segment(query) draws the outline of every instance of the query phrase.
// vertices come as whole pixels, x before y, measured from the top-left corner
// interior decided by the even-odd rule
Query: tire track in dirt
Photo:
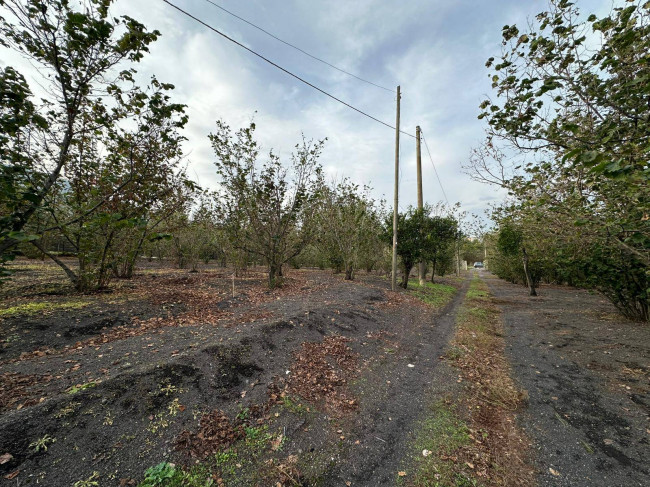
[[[613,353],[622,355],[635,352],[618,335],[635,324],[609,323],[610,335],[597,332],[597,328],[603,328],[603,320],[592,316],[594,309],[604,306],[598,296],[570,288],[542,287],[539,298],[529,298],[524,288],[484,275],[503,312],[506,335],[506,352],[516,378],[529,394],[529,408],[520,418],[523,427],[536,444],[539,486],[621,486],[648,485],[650,449],[648,441],[648,415],[642,406],[635,403],[632,396],[613,387],[608,377],[597,374],[588,364]],[[603,346],[613,340],[625,351],[603,352]]]
[[[432,322],[414,327],[402,323],[399,329],[392,330],[400,344],[400,351],[398,355],[385,360],[378,359],[362,376],[358,390],[361,406],[359,413],[348,427],[359,440],[361,445],[341,454],[339,458],[332,458],[333,467],[323,480],[323,485],[343,485],[366,486],[393,485],[408,453],[408,445],[413,435],[413,430],[430,404],[428,391],[435,386],[437,366],[452,336],[457,312],[465,297],[470,279],[466,279],[453,300],[434,316]]]

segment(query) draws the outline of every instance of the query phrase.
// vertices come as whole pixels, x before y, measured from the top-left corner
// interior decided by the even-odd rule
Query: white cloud
[[[254,0],[247,2],[214,1],[310,52],[370,80],[390,87],[400,82],[403,92],[402,128],[413,134],[418,123],[422,126],[450,202],[459,201],[470,211],[481,212],[488,202],[503,196],[496,189],[473,182],[459,167],[470,151],[482,138],[482,125],[476,118],[481,99],[491,90],[484,65],[486,58],[499,52],[501,26],[514,23],[521,25],[547,5],[545,1],[496,0],[481,2],[466,0],[414,0],[409,2],[329,0]],[[394,145],[394,132],[339,104],[272,67],[158,0],[118,0],[112,11],[114,15],[128,14],[163,33],[138,68],[143,81],[153,75],[176,86],[175,99],[188,105],[189,122],[186,133],[191,173],[205,186],[217,185],[212,153],[207,137],[216,119],[222,118],[234,128],[246,125],[254,115],[262,145],[287,157],[303,132],[307,138],[329,138],[321,161],[329,174],[349,177],[359,184],[371,182],[377,195],[392,201]],[[173,0],[176,4],[334,95],[391,124],[395,122],[394,95],[358,81],[306,57],[208,4],[203,0]],[[415,140],[402,136],[401,208],[415,203]],[[423,147],[423,171],[425,198],[432,203],[443,199],[428,156]],[[603,0],[585,0],[578,2],[586,11],[604,5]],[[3,50],[2,61],[20,65],[15,56]]]

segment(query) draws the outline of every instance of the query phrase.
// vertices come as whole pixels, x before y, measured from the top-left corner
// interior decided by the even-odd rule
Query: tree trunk
[[[352,264],[348,264],[347,266],[346,264],[345,275],[345,280],[353,280],[353,268]]]
[[[64,263],[55,255],[50,253],[46,251],[44,247],[41,246],[39,242],[35,241],[30,242],[42,253],[47,256],[51,259],[58,265],[62,268],[75,287],[78,285],[78,276]]]
[[[412,270],[413,266],[412,264],[410,265],[405,264],[403,267],[404,273],[402,283],[401,281],[400,286],[407,290],[408,284],[408,282],[411,270]]]
[[[523,255],[523,265],[526,278],[529,289],[530,290],[529,295],[532,296],[537,296],[534,283],[530,275],[528,267],[528,263],[529,259],[525,247],[522,247]]]
[[[272,289],[276,287],[278,283],[278,274],[279,268],[280,267],[275,264],[271,263],[269,267],[269,287]]]
[[[435,278],[436,268],[436,263],[437,265],[436,259],[433,259],[432,262],[432,269],[431,282],[434,283],[435,283],[434,276]]]

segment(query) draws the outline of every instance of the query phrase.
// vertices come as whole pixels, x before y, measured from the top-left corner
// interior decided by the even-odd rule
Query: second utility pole
[[[397,286],[397,240],[398,218],[398,201],[399,179],[399,153],[400,131],[400,86],[397,86],[397,100],[396,123],[395,157],[395,172],[394,195],[393,233],[392,265],[391,284],[392,291],[395,291]],[[408,281],[408,276],[403,277]]]
[[[416,126],[416,154],[417,176],[417,187],[418,209],[422,212],[423,208],[422,174],[421,159],[421,133],[420,126]],[[425,265],[423,260],[421,260],[418,267],[419,285],[425,285]]]

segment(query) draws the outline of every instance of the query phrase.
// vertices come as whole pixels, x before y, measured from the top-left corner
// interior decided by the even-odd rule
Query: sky
[[[406,3],[386,0],[212,0],[223,7],[308,52],[358,76],[390,88],[401,86],[401,129],[414,135],[416,124],[422,128],[447,199],[441,189],[424,145],[422,151],[424,201],[434,204],[439,201],[460,202],[464,210],[479,215],[506,196],[503,191],[474,181],[461,169],[472,147],[478,146],[484,137],[484,122],[477,120],[479,103],[492,93],[485,61],[501,52],[501,28],[506,24],[523,26],[548,4],[543,0],[410,0]],[[292,78],[187,17],[160,0],[117,0],[112,9],[112,16],[129,15],[163,34],[136,68],[142,81],[154,75],[160,80],[175,85],[173,100],[186,104],[189,122],[185,132],[189,175],[205,187],[214,188],[219,184],[207,135],[215,129],[215,120],[222,119],[233,128],[245,126],[255,119],[257,138],[266,153],[273,148],[286,162],[303,133],[307,139],[328,139],[320,160],[329,178],[349,177],[354,183],[372,185],[374,197],[393,202],[395,131],[369,119]],[[169,0],[180,7],[299,76],[352,105],[389,124],[395,124],[395,94],[369,85],[316,61],[279,42],[203,0]],[[402,134],[400,144],[400,210],[417,203],[415,139]],[[609,0],[576,0],[584,13],[610,7]],[[1,50],[0,65],[11,64],[20,66],[20,60]]]

